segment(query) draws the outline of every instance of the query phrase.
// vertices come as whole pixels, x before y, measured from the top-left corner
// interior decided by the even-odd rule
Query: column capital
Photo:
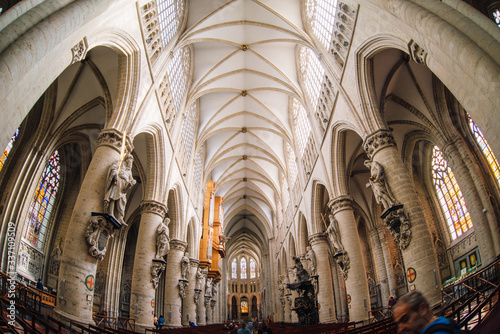
[[[174,250],[181,251],[183,252],[186,248],[188,243],[178,239],[172,239],[170,242],[170,247],[171,251]]]
[[[352,210],[353,208],[353,203],[354,201],[352,197],[348,196],[340,196],[328,202],[328,206],[330,209],[332,214],[334,215],[339,212],[345,210]]]
[[[144,200],[140,203],[140,207],[141,213],[153,213],[159,215],[163,220],[168,212],[168,208],[163,204],[159,202],[152,200]]]
[[[325,234],[323,233],[318,233],[310,236],[309,236],[308,240],[310,245],[313,246],[317,244],[324,243],[327,241],[327,238]]]
[[[392,146],[396,147],[396,142],[393,136],[391,131],[383,129],[375,132],[367,136],[364,141],[363,146],[364,149],[367,154],[369,159],[372,160],[374,156],[379,150],[383,148]]]
[[[116,150],[121,153],[122,149],[123,141],[123,134],[115,129],[103,129],[100,133],[97,139],[97,146],[107,146],[112,148]],[[131,138],[128,136],[126,136],[125,153],[129,153],[133,151],[134,147]]]
[[[200,262],[198,259],[191,258],[189,259],[190,263],[190,267],[196,267],[194,266],[198,267]]]

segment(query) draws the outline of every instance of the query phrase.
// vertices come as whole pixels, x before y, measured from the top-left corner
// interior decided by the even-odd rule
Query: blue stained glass
[[[256,265],[254,259],[251,258],[250,261],[250,278],[253,279],[256,277]]]
[[[240,279],[247,279],[247,270],[246,259],[244,258],[242,258],[240,264]]]
[[[231,267],[232,273],[231,277],[233,278],[231,279],[236,279],[237,277],[237,261],[235,258],[232,262]]]
[[[4,150],[2,157],[0,159],[0,171],[4,165],[7,158],[7,157],[12,149],[15,141],[17,138],[19,133],[19,129],[17,129],[7,145],[7,146]]]

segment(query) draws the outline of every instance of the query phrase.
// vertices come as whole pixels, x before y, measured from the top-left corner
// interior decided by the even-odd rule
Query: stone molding
[[[330,209],[332,214],[334,215],[339,212],[345,210],[353,210],[353,203],[354,201],[352,197],[348,196],[340,196],[328,202],[328,205]]]
[[[187,246],[187,242],[177,239],[172,239],[170,242],[170,250],[175,250],[179,251],[184,252]]]
[[[309,236],[308,240],[310,245],[313,246],[317,244],[324,243],[327,241],[327,238],[325,234],[323,233],[318,233],[310,236]]]
[[[107,146],[112,148],[116,150],[121,153],[122,150],[123,134],[118,131],[114,129],[103,129],[100,133],[97,139],[97,146]],[[125,149],[124,153],[126,154],[132,152],[134,147],[133,146],[131,139],[127,136],[125,145]]]
[[[396,142],[390,130],[378,130],[372,134],[367,136],[363,144],[363,147],[368,156],[369,160],[373,160],[374,155],[380,150],[387,147],[396,146]]]
[[[143,213],[151,213],[156,214],[162,218],[163,220],[168,211],[168,208],[163,204],[159,202],[152,200],[143,200],[140,204],[141,215]]]
[[[196,267],[196,270],[199,265],[199,262],[201,262],[197,259],[191,258],[189,259],[190,263],[190,268],[192,268]]]

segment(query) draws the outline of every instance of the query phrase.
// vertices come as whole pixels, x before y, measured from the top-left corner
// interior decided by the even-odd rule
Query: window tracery
[[[237,279],[237,260],[235,259],[234,258],[231,264],[231,278],[233,279]],[[234,286],[233,287],[234,289]]]
[[[440,149],[436,145],[433,149],[432,162],[432,171],[433,181],[437,195],[445,216],[452,239],[453,241],[473,226],[466,204],[459,186],[453,173],[447,162],[444,158]]]
[[[186,111],[182,127],[181,134],[180,157],[182,157],[182,170],[187,171],[191,157],[193,147],[194,143],[195,129],[197,125],[198,115],[198,103],[193,103],[187,111]]]
[[[314,34],[326,49],[328,50],[332,39],[332,35],[334,28],[335,15],[336,13],[337,0],[330,0],[322,1],[308,0],[306,4],[307,11],[307,15],[310,21],[311,26]]]
[[[488,162],[489,166],[495,177],[498,183],[500,184],[500,167],[498,161],[495,156],[493,152],[486,139],[477,125],[473,121],[469,114],[468,117],[469,125],[478,145],[483,153]]]
[[[19,129],[17,129],[4,150],[2,157],[0,159],[0,171],[1,171],[4,165],[7,158],[13,147],[14,143],[16,140],[19,134]]]
[[[247,267],[246,260],[243,256],[240,261],[240,279],[247,279]]]
[[[30,244],[40,249],[42,248],[51,213],[55,202],[57,192],[59,187],[60,175],[60,159],[58,151],[56,150],[49,159],[49,160],[43,172],[37,187],[34,198],[30,206],[25,231],[25,237]]]
[[[153,0],[141,7],[141,20],[146,43],[146,47],[150,61],[154,64],[168,44],[179,30],[181,25],[184,12],[184,1],[180,0]]]
[[[252,258],[251,257],[249,262],[250,266],[250,279],[252,279],[256,278],[256,264],[254,259]]]

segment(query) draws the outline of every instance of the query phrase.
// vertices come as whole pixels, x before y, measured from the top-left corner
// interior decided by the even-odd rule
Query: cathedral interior
[[[292,304],[298,294],[289,285],[302,281],[300,273],[313,280],[320,323],[368,320],[372,310],[386,307],[389,296],[399,297],[412,290],[421,291],[432,304],[441,301],[443,288],[495,261],[500,251],[500,123],[495,111],[500,104],[500,1],[423,0],[31,0],[16,1],[0,0],[0,146],[5,148],[0,164],[1,271],[23,284],[36,286],[39,279],[45,292],[53,297],[53,315],[65,321],[91,322],[96,314],[134,319],[137,326],[151,327],[154,315],[163,315],[167,326],[204,325],[257,317],[292,323],[300,322]]]

